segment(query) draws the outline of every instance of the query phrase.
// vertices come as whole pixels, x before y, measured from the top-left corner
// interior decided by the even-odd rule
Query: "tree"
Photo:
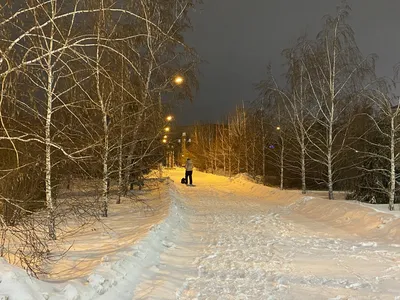
[[[122,173],[140,164],[142,169],[148,167],[158,159],[155,153],[159,146],[162,109],[158,98],[161,92],[170,89],[171,79],[176,72],[183,72],[188,83],[176,93],[182,97],[191,93],[195,78],[196,54],[184,42],[182,33],[190,24],[187,10],[196,3],[186,0],[113,2],[107,0],[95,1],[26,0],[10,3],[0,8],[0,112],[1,177],[0,198],[5,208],[2,212],[1,225],[3,237],[16,232],[11,226],[30,226],[25,235],[17,235],[21,243],[33,240],[46,248],[46,240],[58,238],[57,226],[80,211],[73,200],[57,199],[59,188],[63,180],[72,176],[91,177],[102,183],[102,213],[106,217],[108,209],[108,190],[110,181],[115,173]],[[48,215],[42,223],[32,222],[31,214],[44,206]],[[87,203],[95,213],[89,212],[91,218],[99,211],[99,201]],[[35,227],[39,230],[46,227],[47,238],[41,233],[33,237],[32,231]],[[29,207],[29,202],[41,203],[33,208]],[[17,190],[25,187],[26,194],[22,194]],[[85,203],[81,203],[82,210],[87,213]],[[126,160],[131,153],[133,160]]]
[[[306,133],[311,146],[308,152],[311,159],[325,167],[324,178],[320,178],[328,188],[329,199],[333,199],[334,184],[345,179],[338,176],[340,172],[349,167],[341,164],[344,157],[343,153],[346,149],[349,125],[354,117],[352,113],[358,97],[370,81],[374,79],[374,56],[363,57],[356,44],[353,31],[346,21],[350,10],[348,6],[343,6],[338,9],[336,17],[327,16],[323,30],[319,33],[315,42],[309,42],[303,45],[304,50],[300,60],[300,67],[304,72],[304,76],[312,98],[318,107],[317,111],[310,111],[310,115],[315,121],[315,125]]]
[[[400,114],[400,102],[398,97],[395,97],[388,92],[388,90],[377,87],[365,93],[365,96],[371,103],[373,113],[365,114],[373,125],[376,134],[380,136],[379,140],[363,137],[363,141],[366,142],[369,147],[366,149],[355,150],[368,160],[376,161],[372,165],[364,163],[360,168],[363,172],[375,174],[373,183],[368,188],[374,197],[376,193],[386,195],[389,203],[389,210],[394,210],[397,180],[397,166],[399,163],[400,154],[399,150],[400,138],[400,125],[398,121]]]

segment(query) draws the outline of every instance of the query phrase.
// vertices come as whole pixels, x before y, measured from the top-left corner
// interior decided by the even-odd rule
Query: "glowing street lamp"
[[[170,132],[170,127],[166,127],[165,129],[164,127],[165,132]]]
[[[184,78],[183,77],[178,75],[179,76],[177,76],[174,78],[174,82],[175,84],[180,85],[184,82]]]
[[[162,141],[163,143],[167,143],[167,139],[163,139]]]
[[[168,121],[171,121],[173,118],[174,117],[170,115],[166,117],[167,122]]]
[[[280,126],[278,126],[277,125],[276,130],[279,130],[277,131],[281,130]]]
[[[167,139],[167,135],[163,135],[165,136],[162,138]]]

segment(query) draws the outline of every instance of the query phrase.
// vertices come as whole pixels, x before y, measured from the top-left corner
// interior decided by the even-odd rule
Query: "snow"
[[[131,253],[133,244],[145,237],[153,226],[161,222],[167,217],[170,205],[170,200],[168,188],[165,184],[160,186],[155,182],[151,182],[148,191],[136,191],[126,197],[122,197],[121,204],[115,204],[116,200],[115,194],[110,197],[109,218],[102,218],[103,224],[95,224],[76,234],[64,237],[65,246],[60,249],[55,249],[62,253],[71,246],[65,257],[52,266],[47,271],[50,275],[44,279],[51,281],[66,281],[79,278],[85,280],[97,265],[109,265],[118,260]]]
[[[122,299],[352,299],[400,299],[400,219],[397,212],[388,212],[381,207],[340,200],[329,201],[316,191],[305,196],[298,191],[282,191],[260,185],[244,174],[231,178],[202,173],[195,170],[193,177],[196,186],[190,188],[179,183],[184,170],[178,169],[169,171],[172,182],[163,186],[160,190],[141,195],[153,209],[151,214],[138,210],[129,209],[129,203],[111,207],[107,225],[108,231],[90,230],[73,237],[74,245],[67,257],[52,269],[52,275],[44,280],[29,278],[23,270],[0,260],[0,299],[7,296],[9,300],[42,299],[57,300]]]
[[[379,212],[389,213],[390,214],[397,218],[400,218],[400,204],[395,204],[396,209],[398,209],[399,210],[389,211],[388,208],[388,204],[375,204],[361,203],[357,203],[363,206],[371,208]]]

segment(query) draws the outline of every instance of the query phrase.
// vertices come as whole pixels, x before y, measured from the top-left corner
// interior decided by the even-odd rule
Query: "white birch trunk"
[[[244,144],[243,142],[245,149],[244,147],[245,161],[245,167],[247,174],[249,171],[249,158],[247,140],[247,121],[246,114],[244,106],[244,104],[242,104],[243,116],[243,124],[244,140]]]
[[[301,64],[301,68],[300,73],[301,71],[300,80],[300,112],[296,111],[297,116],[296,117],[298,121],[300,134],[300,142],[301,158],[300,156],[301,164],[301,172],[302,190],[302,194],[307,194],[306,181],[306,146],[305,142],[306,140],[305,127],[304,129],[305,124],[304,111],[305,111],[304,104],[304,97],[305,97],[303,89],[303,75],[304,69],[303,71],[304,66],[302,65]],[[300,117],[300,119],[297,118]]]
[[[108,166],[109,148],[109,129],[108,110],[102,94],[100,80],[100,34],[100,27],[103,25],[100,18],[97,30],[97,36],[96,59],[96,83],[97,95],[98,99],[101,109],[102,114],[103,132],[103,149],[102,162],[103,166],[102,183],[102,209],[101,207],[103,217],[108,217],[108,207],[109,185],[109,170]],[[101,7],[103,7],[103,3],[101,1]]]
[[[284,186],[284,140],[281,135],[280,137],[281,141],[281,146],[280,163],[280,189],[283,190]]]
[[[121,197],[126,189],[126,185],[124,189],[123,167],[124,166],[123,151],[124,129],[124,73],[124,61],[122,58],[121,69],[122,67],[121,72],[122,73],[121,80],[121,98],[120,119],[120,133],[118,149],[119,153],[118,154],[119,163],[118,168],[118,198],[116,202],[116,204],[120,204],[121,202]]]
[[[336,87],[335,83],[336,77],[336,44],[337,40],[335,38],[333,48],[333,56],[330,75],[330,112],[329,117],[330,117],[328,126],[329,130],[328,135],[327,163],[328,167],[328,197],[331,201],[334,199],[333,186],[333,156],[332,152],[333,148],[333,131],[335,112],[335,101]],[[335,37],[337,36],[337,27],[335,27]]]
[[[391,142],[390,149],[391,153],[390,160],[391,167],[390,172],[390,177],[389,198],[389,210],[394,210],[395,191],[396,187],[396,182],[395,161],[396,157],[395,152],[395,120],[393,116],[391,119]]]
[[[266,151],[265,146],[266,148],[265,142],[266,140],[264,128],[264,115],[261,121],[262,139],[262,168],[263,180],[264,186],[266,183],[266,162],[265,157]]]
[[[306,194],[306,174],[305,157],[305,147],[304,140],[303,143],[301,145],[301,171],[302,189],[302,194]]]
[[[52,191],[52,165],[51,154],[52,150],[51,141],[52,112],[53,96],[53,89],[54,79],[52,55],[51,53],[54,46],[53,42],[54,34],[54,24],[51,27],[51,34],[49,42],[49,47],[48,51],[49,53],[47,61],[47,109],[46,113],[45,134],[45,188],[46,200],[48,223],[48,233],[50,239],[55,240],[56,238],[54,207],[54,201]],[[52,9],[52,18],[54,18],[55,12],[55,3],[53,2],[51,3]]]
[[[231,141],[231,129],[229,124],[228,126],[228,157],[228,161],[229,177],[233,176],[232,175],[232,160]]]
[[[107,218],[108,214],[108,207],[109,185],[109,172],[108,167],[109,145],[109,135],[108,118],[106,114],[104,114],[103,117],[103,127],[104,135],[103,156],[103,168],[102,189],[102,216]]]
[[[118,184],[119,188],[118,193],[118,199],[116,203],[116,204],[120,204],[121,202],[121,197],[123,194],[125,189],[124,188],[123,167],[124,163],[123,152],[123,147],[124,127],[123,119],[124,117],[124,105],[122,102],[120,111],[121,121],[122,123],[120,128],[119,147],[119,156],[118,177]]]

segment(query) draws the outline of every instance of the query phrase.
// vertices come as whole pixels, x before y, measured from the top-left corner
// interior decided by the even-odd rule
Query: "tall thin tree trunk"
[[[304,143],[301,147],[301,171],[302,189],[302,194],[306,194],[307,193],[306,186],[306,174],[305,157],[305,150]]]
[[[224,176],[226,176],[226,156],[227,155],[223,154],[223,162]]]
[[[284,140],[281,135],[280,137],[281,141],[281,146],[280,163],[280,189],[283,190],[284,186]]]
[[[336,68],[336,38],[333,47],[333,56],[330,75],[330,112],[328,140],[327,162],[328,166],[328,197],[330,200],[334,200],[333,185],[333,163],[332,159],[333,141],[333,128],[334,124],[335,106],[335,90]],[[335,37],[337,32],[337,27],[335,30]]]
[[[396,180],[395,159],[396,159],[395,152],[395,119],[393,116],[391,119],[391,146],[390,148],[391,152],[390,163],[391,161],[390,180],[389,201],[389,210],[392,211],[394,210],[395,192],[396,184]]]
[[[129,152],[126,159],[124,175],[124,180],[123,187],[124,187],[123,191],[123,195],[126,196],[127,194],[127,187],[130,179],[130,175],[132,171],[133,165],[133,161],[134,153],[136,149],[137,143],[136,139],[138,138],[138,133],[140,128],[141,122],[143,119],[143,115],[145,114],[140,114],[138,119],[136,122],[132,135],[132,139],[133,141],[129,149]]]
[[[109,187],[110,183],[109,176],[108,159],[109,153],[109,135],[108,116],[104,113],[103,120],[104,141],[103,156],[103,169],[102,190],[103,190],[102,197],[103,204],[102,207],[102,216],[107,218],[108,214],[108,205]]]
[[[249,173],[249,159],[248,148],[248,144],[247,137],[248,139],[247,130],[247,119],[245,110],[243,101],[242,103],[243,117],[243,121],[244,139],[244,143],[245,165],[246,173]]]
[[[237,157],[237,174],[241,173],[240,172],[240,162],[241,161],[240,157],[241,159],[240,154],[241,154],[240,151]]]
[[[255,137],[252,144],[252,175],[255,176],[256,174],[255,167],[256,153],[255,148],[256,150],[256,142]]]
[[[123,168],[124,164],[123,152],[124,132],[124,59],[122,59],[121,62],[121,98],[120,119],[120,133],[118,149],[119,153],[118,179],[118,198],[116,202],[116,204],[120,204],[121,202],[121,197],[126,189],[126,185],[124,188]]]
[[[334,199],[333,186],[333,163],[332,159],[333,141],[333,112],[334,114],[333,98],[332,100],[331,113],[329,126],[328,131],[328,137],[327,158],[328,178],[328,197],[331,201],[332,200]]]
[[[229,124],[228,127],[228,163],[229,177],[233,176],[232,175],[232,155],[231,138],[231,129]]]
[[[108,214],[108,207],[109,185],[109,168],[108,164],[109,150],[109,123],[108,108],[103,97],[101,89],[100,78],[100,43],[101,27],[104,21],[99,15],[99,21],[97,29],[97,36],[96,59],[96,87],[98,100],[100,104],[102,114],[103,132],[104,136],[103,137],[103,157],[102,165],[103,163],[102,186],[102,216],[107,218]],[[101,8],[103,8],[103,1],[100,2]]]
[[[301,96],[300,103],[300,113],[299,111],[298,113],[296,109],[296,114],[300,114],[300,119],[298,123],[300,128],[300,139],[301,155],[300,160],[301,158],[301,170],[302,190],[302,194],[306,194],[307,193],[306,182],[306,143],[305,145],[306,133],[304,127],[304,119],[305,121],[304,114],[304,100],[303,81],[303,77],[304,67],[305,66],[301,65],[300,74],[300,98]]]
[[[328,165],[328,196],[330,200],[332,200],[334,199],[333,188],[333,180],[332,163],[332,150],[330,149],[328,149],[328,157],[327,161]]]
[[[49,44],[47,64],[47,110],[46,114],[45,135],[45,186],[46,200],[48,223],[48,233],[50,239],[55,240],[56,238],[55,222],[54,201],[52,191],[52,165],[51,154],[52,150],[51,141],[52,114],[53,94],[53,89],[54,79],[52,55],[51,53],[53,50],[54,26],[52,23],[51,28],[51,34]],[[55,15],[55,3],[53,2],[51,3],[52,9],[52,19]]]
[[[264,126],[264,122],[263,117],[261,121],[262,139],[262,168],[263,182],[265,186],[266,184],[266,162],[265,153],[266,151],[265,146],[266,148],[265,142],[266,138],[265,137]]]
[[[218,125],[216,125],[215,128],[215,143],[214,160],[214,167],[216,173],[217,170],[217,157],[218,141],[218,132],[217,134]]]
[[[124,164],[123,150],[124,130],[123,117],[124,119],[124,105],[122,102],[120,112],[121,117],[121,121],[122,123],[120,128],[119,147],[119,156],[118,177],[118,184],[119,188],[118,193],[118,198],[116,203],[119,204],[121,203],[121,197],[126,189],[126,187],[124,188],[123,168]]]
[[[54,240],[56,239],[55,226],[54,203],[53,201],[52,188],[52,165],[51,154],[52,150],[51,143],[51,134],[52,112],[52,94],[53,76],[51,68],[49,68],[48,81],[48,93],[46,121],[45,130],[45,142],[46,146],[45,151],[45,181],[46,201],[48,217],[48,225],[49,235],[50,239]]]

